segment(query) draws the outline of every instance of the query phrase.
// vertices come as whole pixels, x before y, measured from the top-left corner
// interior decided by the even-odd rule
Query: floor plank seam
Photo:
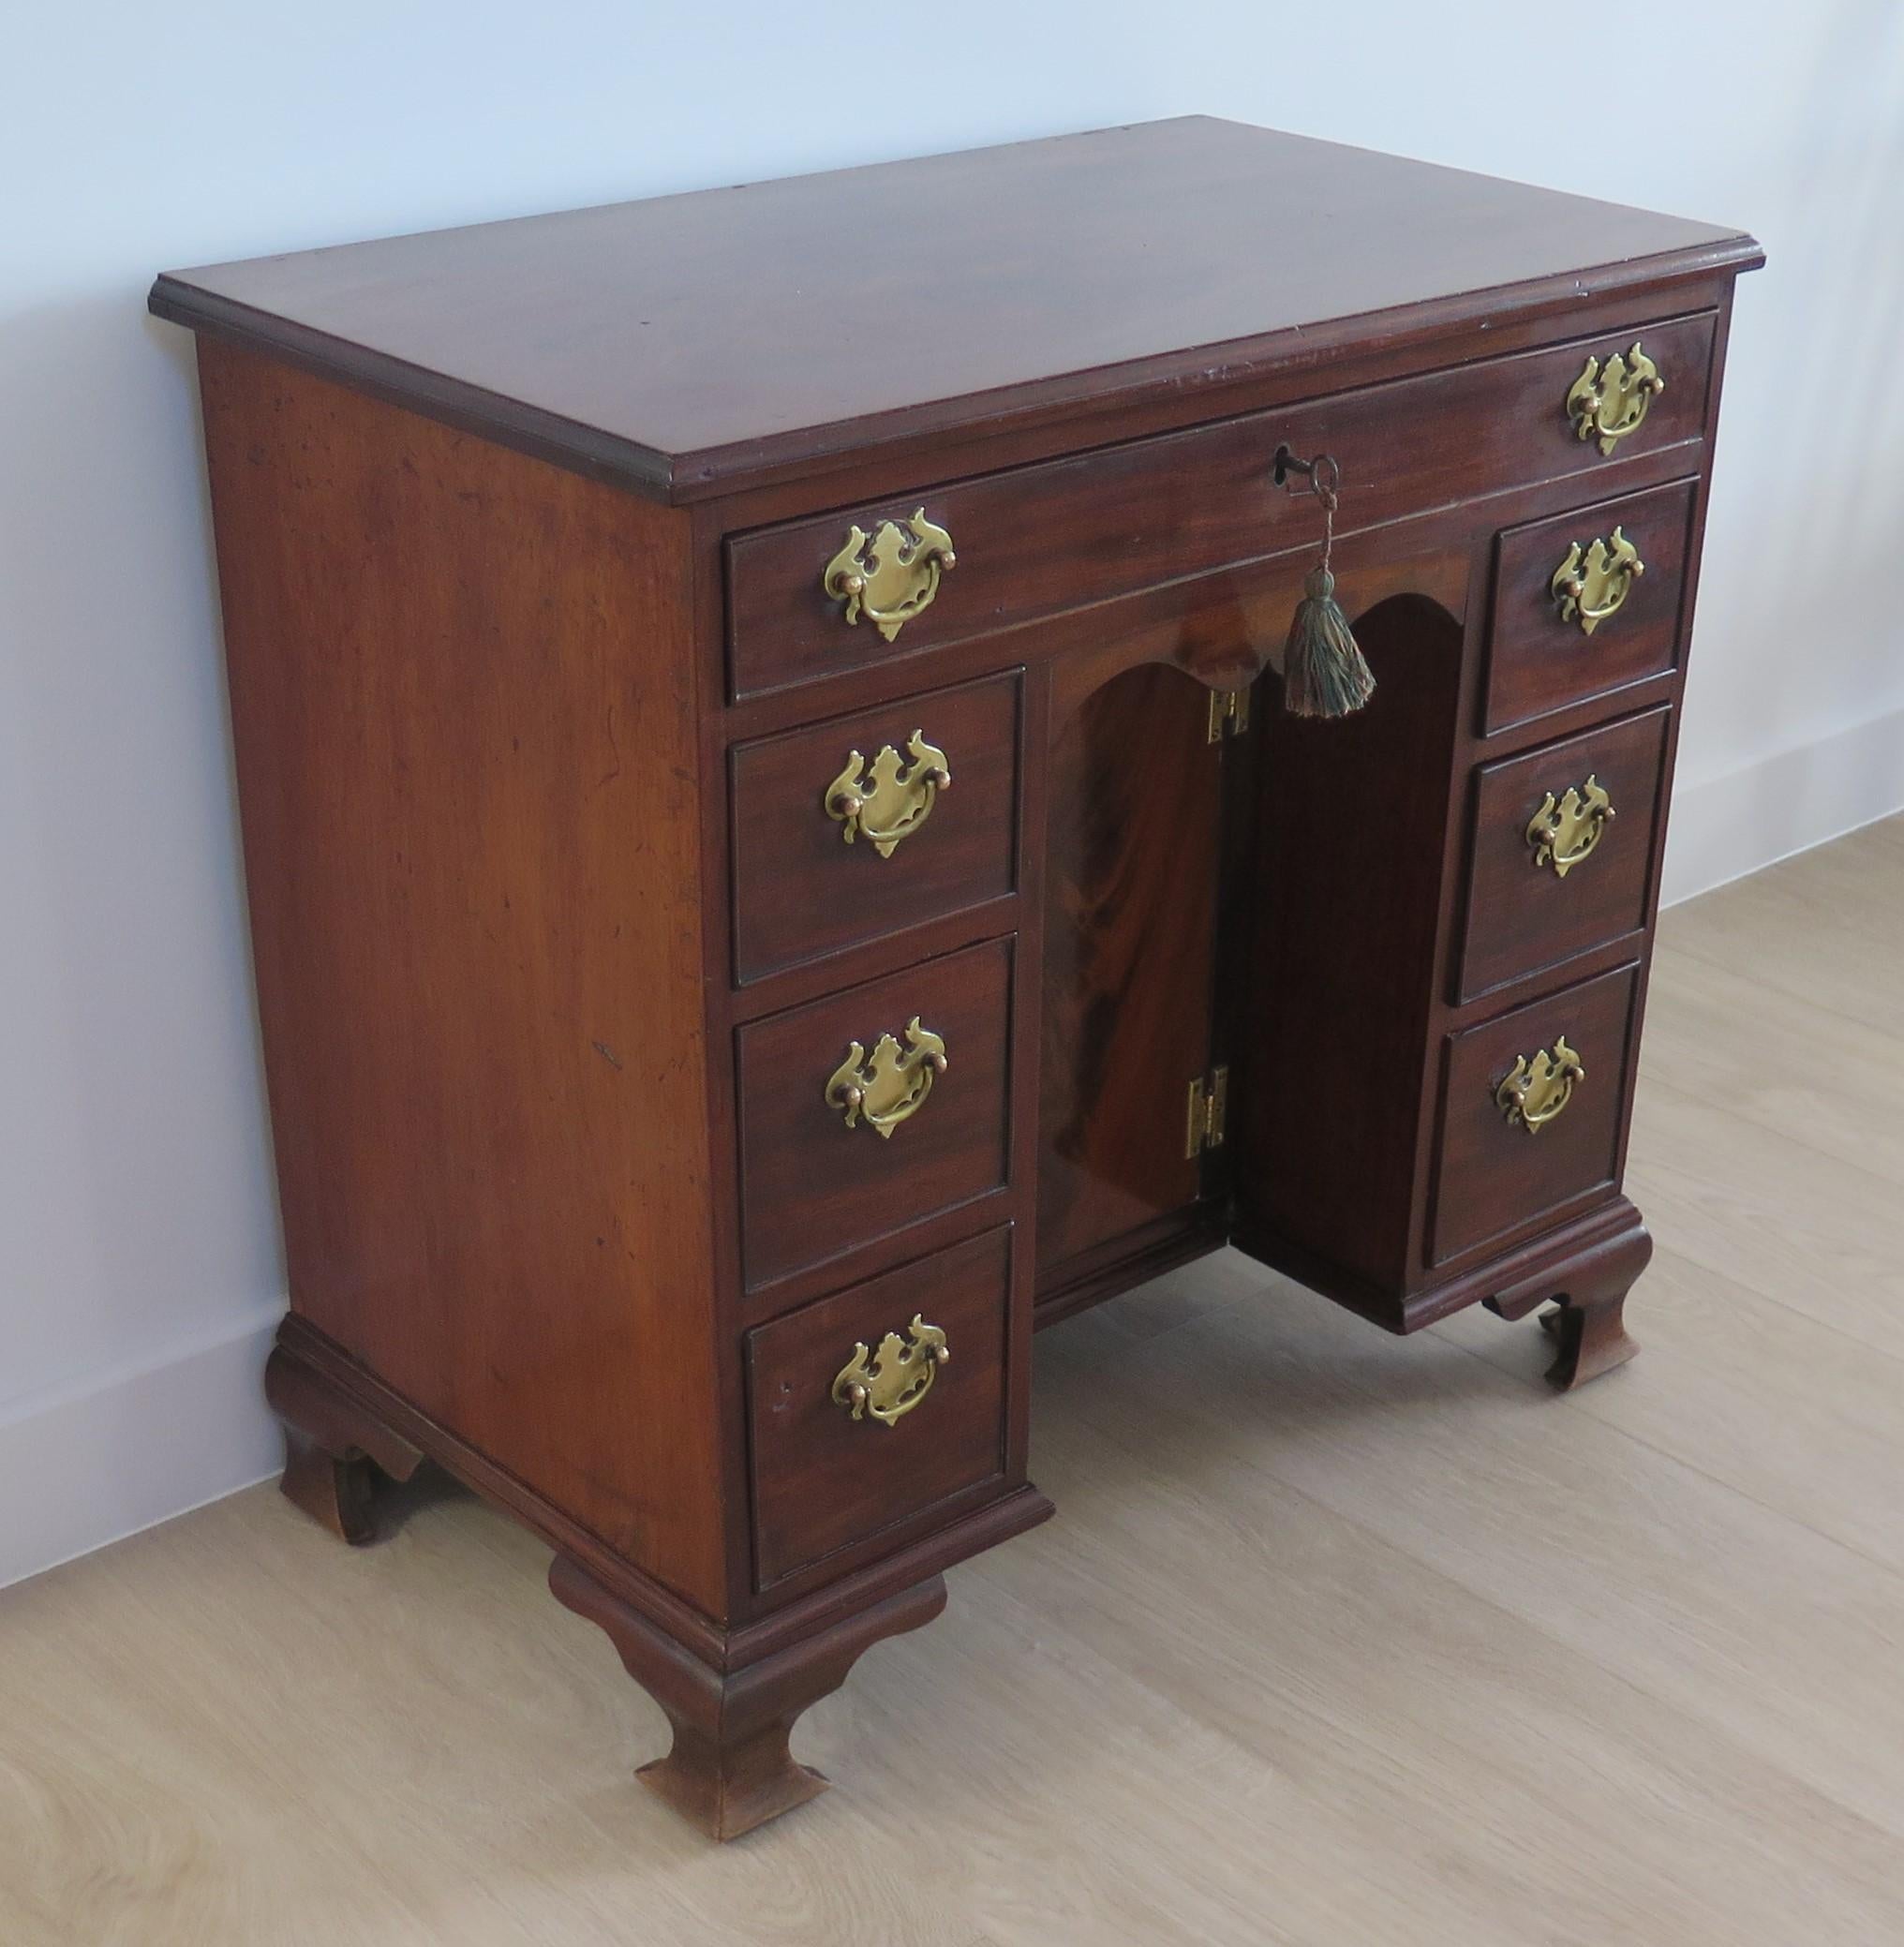
[[[1849,1014],[1815,992],[1802,992],[1767,980],[1723,954],[1662,938],[1655,948],[1655,967],[1662,960],[1688,959],[1744,983],[1769,998],[1768,1016],[1783,1017],[1788,1024],[1795,1007],[1824,1015],[1863,1035],[1881,1037],[1883,1051],[1904,1058],[1904,1033],[1880,1025],[1861,1016]]]
[[[1904,1584],[1904,1566],[1870,1553],[1841,1536],[1820,1527],[1792,1511],[1766,1501],[1744,1487],[1664,1447],[1596,1408],[1592,1388],[1580,1394],[1558,1394],[1550,1404],[1583,1415],[1598,1427],[1620,1436],[1671,1464],[1677,1466],[1777,1520],[1788,1523],[1841,1551],[1884,1575],[1886,1579]],[[1513,1369],[1492,1358],[1488,1353],[1430,1327],[1443,1342],[1495,1369],[1514,1376]],[[1801,1313],[1792,1315],[1807,1323],[1815,1323]],[[1900,1592],[1899,1613],[1904,1615],[1904,1592]],[[1848,1340],[1862,1348],[1863,1341]]]
[[[1501,1602],[1488,1591],[1466,1581],[1429,1554],[1420,1553],[1274,1472],[1250,1452],[1232,1451],[1241,1464],[1274,1486],[1279,1494],[1296,1496],[1323,1517],[1351,1529],[1380,1554],[1396,1556],[1501,1618],[1509,1629],[1525,1637],[1536,1637],[1558,1657],[1584,1661],[1651,1708],[1701,1723],[1705,1732],[1751,1762],[1778,1770],[1792,1784],[1882,1839],[1895,1844],[1904,1840],[1904,1825],[1896,1830],[1877,1823],[1866,1810],[1802,1777],[1785,1772],[1771,1757],[1734,1735],[1729,1729],[1644,1686],[1629,1671],[1577,1644]],[[1334,1735],[1346,1735],[1381,1757],[1385,1750],[1369,1735],[1322,1716],[1299,1700],[1285,1700]],[[1734,1489],[1735,1497],[1806,1534],[1814,1532],[1780,1510],[1766,1509],[1756,1499]],[[1647,1443],[1626,1435],[1640,1450],[1681,1466],[1696,1479],[1712,1479]],[[1115,1434],[1100,1431],[1100,1435],[1140,1464],[1147,1455],[1124,1445]],[[1558,1393],[1541,1405],[1553,1407],[1579,1406],[1578,1401]],[[1495,1372],[1501,1371],[1483,1354],[1463,1345],[1457,1348]],[[1591,1423],[1618,1434],[1626,1431],[1598,1419]],[[1139,1678],[1131,1676],[1151,1697],[1159,1695]],[[1896,1570],[1885,1569],[1887,1580],[1904,1580]],[[1834,1538],[1820,1538],[1835,1546]]]

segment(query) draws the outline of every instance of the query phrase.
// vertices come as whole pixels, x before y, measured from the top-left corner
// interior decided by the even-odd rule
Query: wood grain
[[[1493,598],[1486,729],[1507,729],[1588,698],[1607,696],[1676,667],[1685,633],[1684,605],[1696,483],[1688,482],[1515,528],[1501,536]],[[1576,541],[1584,553],[1595,538],[1609,540],[1617,525],[1639,551],[1644,567],[1620,608],[1590,635],[1558,615],[1551,591],[1552,577]]]
[[[729,665],[732,694],[741,699],[900,658],[1208,569],[1314,542],[1315,501],[1273,477],[1279,446],[1303,457],[1328,451],[1340,465],[1343,536],[1429,508],[1557,479],[1578,479],[1580,496],[1611,493],[1639,464],[1678,448],[1682,468],[1696,464],[1707,419],[1704,370],[1714,352],[1715,315],[1706,313],[1630,324],[1684,378],[1610,457],[1576,437],[1564,402],[1587,356],[1619,341],[1607,334],[1448,369],[950,484],[928,472],[886,504],[853,506],[731,538],[727,544]],[[846,625],[841,602],[826,594],[822,573],[855,523],[870,533],[885,519],[903,519],[924,501],[926,516],[951,533],[959,559],[930,605],[888,644],[868,624]],[[1502,655],[1503,686],[1524,627],[1552,623],[1537,639],[1557,634],[1544,580],[1522,587],[1546,548],[1549,577],[1567,547],[1541,527],[1503,566],[1511,635]],[[1635,505],[1636,538],[1659,562],[1644,612],[1673,617],[1686,534],[1683,505],[1675,542],[1667,518],[1646,498]],[[1539,665],[1523,679],[1538,697],[1543,673]]]
[[[681,499],[826,465],[843,452],[1062,415],[1077,422],[1150,390],[1174,395],[1186,418],[1212,415],[1197,394],[1385,341],[1444,341],[1517,307],[1551,309],[1671,276],[1751,266],[1762,254],[1742,233],[1206,117],[1186,119],[174,273],[159,278],[151,300],[158,314],[262,343],[505,438]]]
[[[747,1345],[755,1574],[761,1588],[840,1550],[863,1560],[890,1545],[883,1530],[951,1496],[1004,1479],[1004,1379],[1012,1233],[1006,1226],[811,1305],[750,1332]],[[832,1398],[832,1383],[859,1343],[876,1352],[885,1333],[905,1335],[909,1319],[919,1315],[945,1334],[946,1360],[917,1406],[889,1425],[853,1417]]]
[[[1203,1192],[1200,1161],[1185,1155],[1186,1086],[1208,1072],[1212,1059],[1224,749],[1208,741],[1210,690],[1168,666],[1143,662],[1078,695],[1086,676],[1067,668],[1049,752],[1037,1228],[1041,1287],[1058,1287],[1092,1252],[1195,1205]]]
[[[1896,1253],[1881,1250],[1904,1177],[1885,1157],[1837,1161],[1795,1095],[1778,1128],[1743,1119],[1712,1089],[1743,1026],[1767,1048],[1768,1082],[1904,1089],[1904,1033],[1866,1022],[1860,1058],[1839,1051],[1843,1006],[1881,994],[1904,951],[1904,906],[1869,893],[1904,853],[1900,820],[1666,914],[1629,1183],[1669,1233],[1646,1276],[1645,1356],[1604,1383],[1558,1399],[1529,1389],[1547,1351],[1537,1331],[1470,1311],[1406,1342],[1374,1332],[1232,1253],[1209,1259],[1040,1337],[1035,1459],[1064,1517],[949,1578],[951,1606],[930,1628],[871,1648],[844,1689],[806,1712],[795,1748],[839,1782],[827,1797],[718,1855],[632,1783],[632,1758],[665,1749],[670,1730],[597,1631],[547,1600],[545,1547],[483,1504],[418,1477],[377,1549],[347,1552],[261,1487],[0,1594],[0,1935],[13,1947],[245,1947],[318,1940],[341,1947],[453,1938],[459,1947],[758,1947],[766,1913],[782,1947],[1047,1947],[1051,1940],[1527,1947],[1529,1940],[1762,1947],[1904,1938],[1904,1754],[1893,1622],[1904,1604]],[[1699,1007],[1713,955],[1743,936],[1759,949],[1723,1022]]]
[[[743,984],[1011,894],[1017,878],[1019,682],[1005,676],[907,699],[904,703],[734,747],[730,758],[735,972]],[[855,750],[870,764],[885,745],[905,757],[908,738],[915,731],[946,754],[953,783],[934,800],[930,814],[884,857],[862,837],[846,845],[841,824],[827,814],[826,795]]]
[[[746,1285],[752,1290],[832,1259],[870,1247],[888,1264],[906,1255],[906,1232],[924,1220],[1006,1188],[1009,1177],[1011,943],[989,943],[749,1025],[736,1037],[742,1253]],[[855,1041],[869,1059],[883,1034],[891,1034],[902,1048],[905,1025],[915,1017],[945,1041],[946,1067],[915,1112],[885,1137],[863,1120],[851,1129],[826,1095],[826,1084]]]
[[[1441,896],[1440,867],[1463,661],[1463,626],[1436,604],[1413,595],[1389,598],[1355,622],[1377,687],[1374,700],[1352,719],[1329,722],[1268,714],[1260,775],[1262,849],[1249,989],[1274,1002],[1248,1013],[1249,1035],[1240,1043],[1233,1112],[1239,1227],[1253,1249],[1258,1229],[1319,1252],[1341,1270],[1390,1290],[1410,1282],[1409,1234],[1418,1167],[1416,1137],[1428,1080],[1428,1025]]]
[[[558,1555],[550,1569],[550,1588],[559,1601],[605,1630],[627,1669],[666,1713],[675,1735],[668,1754],[640,1768],[640,1779],[712,1839],[732,1840],[811,1800],[828,1786],[825,1776],[792,1759],[789,1741],[795,1721],[813,1702],[838,1688],[866,1648],[885,1637],[921,1627],[944,1610],[946,1590],[937,1576],[835,1621],[828,1628],[736,1672],[713,1672],[600,1584],[569,1557]]]
[[[1662,707],[1476,770],[1469,875],[1465,900],[1455,999],[1471,1000],[1510,980],[1537,973],[1643,929],[1649,910],[1656,867],[1656,816],[1662,789],[1670,712]],[[1562,877],[1549,865],[1537,865],[1525,833],[1550,795],[1557,801],[1592,777],[1607,792],[1613,810],[1593,851]]]
[[[1559,990],[1450,1037],[1446,1053],[1431,1250],[1437,1264],[1556,1221],[1615,1185],[1620,1138],[1627,1119],[1626,1075],[1635,1019],[1636,970],[1629,965]],[[1562,1037],[1580,1058],[1586,1071],[1561,1113],[1538,1131],[1509,1123],[1494,1094],[1518,1059],[1551,1050]]]
[[[718,1616],[729,1602],[719,1540],[726,1478],[715,1411],[694,750],[683,518],[208,340],[201,367],[258,990],[293,1307],[417,1405],[571,1512],[647,1572]]]
[[[1471,774],[1628,710],[1665,725],[1654,798],[1663,807],[1733,274],[1758,255],[1748,238],[1219,124],[1191,122],[161,278],[155,306],[200,326],[260,988],[293,1292],[269,1386],[292,1439],[287,1489],[337,1533],[365,1538],[425,1458],[531,1526],[558,1552],[557,1592],[604,1627],[676,1723],[677,1751],[653,1776],[722,1837],[811,1794],[786,1731],[895,1615],[924,1620],[941,1570],[1049,1513],[1025,1479],[1033,1301],[1053,1316],[1216,1244],[1226,1233],[1397,1332],[1484,1297],[1509,1317],[1559,1298],[1562,1378],[1590,1376],[1627,1351],[1619,1306],[1649,1247],[1620,1182],[1655,876],[1626,888],[1627,933],[1574,940],[1549,974],[1509,942],[1499,987],[1450,1003],[1462,884],[1495,900],[1465,853]],[[1278,444],[1340,461],[1339,567],[1381,687],[1351,723],[1286,722],[1266,673],[1318,535],[1315,500],[1273,477]],[[932,1443],[849,1444],[823,1384],[903,1289],[922,1290],[974,1355],[943,1389]],[[918,495],[955,530],[961,565],[897,644],[845,627],[817,584],[848,514],[909,513]],[[968,784],[895,862],[845,852],[815,797],[845,758],[918,729],[949,745]],[[1551,528],[1629,509],[1652,572],[1608,648],[1560,653],[1531,621]],[[1592,1083],[1562,1130],[1503,1159],[1488,1087],[1532,1011],[1591,1042]],[[893,1140],[845,1126],[826,1078],[915,1017],[945,1039],[950,1066]],[[1580,367],[1642,334],[1672,382],[1612,456],[1575,438],[1562,402]],[[1222,1061],[1242,1103],[1224,1149],[1184,1154],[1186,1085]],[[1251,685],[1256,733],[1209,743],[1208,692]],[[928,253],[870,245],[937,213],[947,220]]]

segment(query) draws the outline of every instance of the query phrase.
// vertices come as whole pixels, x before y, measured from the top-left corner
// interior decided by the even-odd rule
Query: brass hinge
[[[1210,691],[1207,741],[1212,744],[1219,743],[1225,735],[1239,736],[1248,729],[1250,709],[1250,691],[1248,688],[1227,691]]]
[[[1226,1136],[1227,1068],[1221,1065],[1212,1068],[1208,1078],[1197,1077],[1188,1083],[1186,1119],[1185,1157],[1194,1160],[1205,1150],[1222,1146]]]

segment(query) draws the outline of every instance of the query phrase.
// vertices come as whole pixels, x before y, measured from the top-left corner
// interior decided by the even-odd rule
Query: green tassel
[[[1298,605],[1289,629],[1284,662],[1284,698],[1288,713],[1302,717],[1340,718],[1363,707],[1374,692],[1376,683],[1342,609],[1333,598],[1334,579],[1327,568],[1316,568],[1305,576],[1305,597]]]

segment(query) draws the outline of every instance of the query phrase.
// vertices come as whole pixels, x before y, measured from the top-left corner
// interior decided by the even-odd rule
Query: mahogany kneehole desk
[[[1510,1320],[1555,1300],[1556,1381],[1576,1383],[1629,1355],[1620,1308],[1651,1247],[1621,1177],[1733,279],[1761,255],[1741,234],[1215,121],[1188,120],[164,275],[152,308],[198,331],[259,991],[292,1297],[267,1383],[290,1438],[286,1491],[348,1539],[370,1534],[375,1487],[430,1458],[550,1541],[557,1596],[601,1625],[676,1728],[647,1780],[708,1832],[731,1836],[822,1789],[788,1754],[789,1729],[871,1642],[937,1613],[945,1568],[1052,1511],[1025,1477],[1032,1330],[1227,1241],[1398,1333],[1480,1299]],[[1317,506],[1276,455],[1339,463],[1335,573],[1378,689],[1339,721],[1287,715],[1276,659],[1321,536]]]

